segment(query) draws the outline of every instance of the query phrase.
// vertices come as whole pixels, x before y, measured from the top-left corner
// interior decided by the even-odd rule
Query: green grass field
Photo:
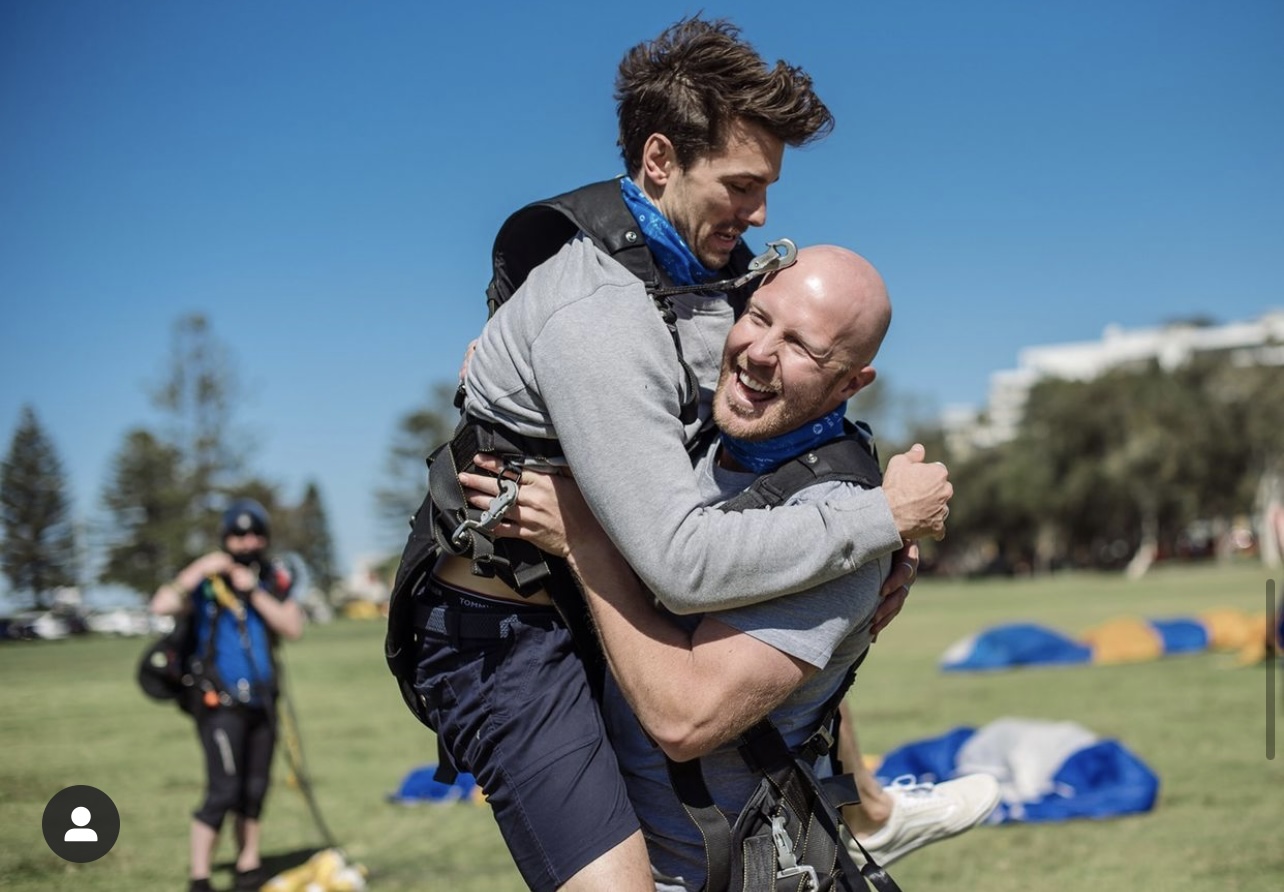
[[[1110,821],[985,828],[924,850],[895,865],[891,871],[906,892],[929,889],[1042,890],[1277,890],[1284,887],[1284,756],[1267,761],[1266,671],[1239,667],[1229,654],[1205,654],[1140,665],[1032,670],[985,675],[944,675],[936,670],[936,658],[954,640],[997,621],[1031,620],[1074,633],[1116,616],[1176,617],[1215,607],[1264,610],[1266,574],[1258,567],[1164,569],[1135,584],[1113,577],[1066,575],[1047,580],[919,584],[907,610],[882,637],[851,695],[866,751],[873,753],[962,724],[979,725],[1003,715],[1076,721],[1122,741],[1156,769],[1162,781],[1159,805],[1151,814]],[[142,641],[86,638],[68,641],[0,645],[0,889],[132,892],[185,889],[187,819],[199,796],[198,746],[189,720],[174,708],[145,700],[132,679]],[[407,713],[381,660],[382,623],[349,621],[315,628],[285,651],[307,756],[322,811],[351,858],[368,865],[372,890],[522,890],[484,805],[402,807],[383,801],[410,768],[436,760],[431,737]],[[49,851],[39,831],[44,805],[55,792],[71,784],[91,784],[110,794],[121,812],[121,835],[113,851],[95,864],[67,865]],[[283,782],[286,772],[279,764],[265,821],[265,853],[283,860],[321,844],[302,798]],[[225,872],[215,885],[231,885]]]

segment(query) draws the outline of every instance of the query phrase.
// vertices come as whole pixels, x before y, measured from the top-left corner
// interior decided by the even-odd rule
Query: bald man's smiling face
[[[742,316],[733,327],[725,344],[721,373],[713,404],[715,421],[722,431],[743,440],[760,440],[786,433],[828,413],[875,379],[871,362],[891,314],[881,279],[863,258],[842,249],[827,246],[803,249],[795,265],[771,276],[754,294]]]
[[[721,430],[740,439],[759,440],[783,434],[829,412],[847,398],[851,356],[836,340],[823,307],[815,306],[811,300],[790,295],[778,279],[759,289],[733,328],[724,347],[723,365],[714,401],[714,417]]]

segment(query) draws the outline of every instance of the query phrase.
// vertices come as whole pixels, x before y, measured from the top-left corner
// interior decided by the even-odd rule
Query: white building
[[[1284,365],[1284,310],[1274,310],[1255,320],[1215,325],[1176,322],[1152,328],[1126,330],[1115,324],[1105,327],[1101,340],[1031,347],[1019,351],[1017,368],[992,373],[987,404],[983,414],[971,409],[957,408],[949,410],[941,420],[951,446],[958,454],[1011,440],[1016,434],[1030,389],[1041,379],[1050,378],[1085,381],[1120,366],[1157,360],[1163,369],[1175,369],[1200,352],[1229,353],[1232,362],[1242,365]]]

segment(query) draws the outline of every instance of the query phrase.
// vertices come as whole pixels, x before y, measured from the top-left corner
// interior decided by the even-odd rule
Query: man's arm
[[[603,534],[596,543],[586,542],[572,551],[568,560],[584,592],[614,677],[644,728],[671,759],[681,762],[702,756],[728,742],[759,721],[815,672],[816,668],[709,616],[689,633],[651,606],[649,597],[618,551]]]
[[[235,563],[226,552],[216,551],[196,559],[181,571],[173,581],[162,584],[153,595],[149,605],[151,612],[158,615],[176,615],[188,612],[192,608],[190,595],[208,576],[229,575],[233,588],[246,594],[247,600],[276,634],[291,640],[301,638],[305,619],[302,609],[294,599],[280,600],[262,588],[256,570]]]
[[[283,601],[257,586],[246,599],[263,618],[265,624],[280,636],[289,640],[297,640],[302,637],[305,621],[303,610],[297,601],[290,597]]]
[[[265,589],[260,577],[258,568],[234,564],[230,568],[230,579],[233,587],[259,614],[265,623],[274,633],[289,640],[296,640],[302,637],[305,618],[301,607],[295,599],[287,597],[279,598]]]
[[[613,675],[643,726],[671,758],[682,761],[698,757],[727,742],[760,720],[817,671],[815,667],[712,617],[704,617],[691,633],[652,606],[651,597],[592,515],[573,479],[527,473],[530,500],[516,515],[500,524],[498,534],[530,540],[546,551],[566,557],[583,590]]]
[[[156,590],[149,604],[150,611],[157,615],[176,615],[184,613],[191,609],[190,593],[208,576],[222,574],[234,565],[228,554],[222,551],[214,551],[206,554],[194,560],[176,575],[172,581],[163,584]]]

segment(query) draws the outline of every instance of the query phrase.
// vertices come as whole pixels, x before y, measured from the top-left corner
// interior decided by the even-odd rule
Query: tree
[[[56,587],[74,585],[77,580],[77,554],[64,473],[54,445],[42,429],[32,408],[28,405],[23,410],[8,453],[0,467],[0,513],[4,534],[2,553],[3,570],[13,590],[30,592],[35,607],[47,607],[50,595]]]
[[[239,385],[227,347],[215,335],[205,315],[194,313],[182,317],[175,323],[172,334],[169,365],[165,379],[151,392],[153,402],[168,418],[164,440],[175,449],[181,465],[183,486],[187,494],[188,519],[194,531],[203,531],[210,526],[203,522],[212,511],[216,511],[243,469],[245,456],[251,445],[249,439],[234,428],[232,408],[239,393]],[[201,553],[217,545],[209,538],[214,533],[193,532],[200,542],[196,550]]]
[[[1182,552],[1185,535],[1194,521],[1212,521],[1213,529],[1227,529],[1233,516],[1249,512],[1260,477],[1281,460],[1278,432],[1284,425],[1284,368],[1243,363],[1230,354],[1209,354],[1170,370],[1153,361],[1116,368],[1089,381],[1043,380],[1030,390],[1017,438],[952,467],[956,493],[947,548],[974,535],[997,543],[1000,550],[1020,554],[1033,548],[1034,566],[1047,567],[1055,561],[1095,566],[1120,566],[1132,555],[1139,570],[1153,557]]]
[[[418,509],[427,491],[426,458],[439,445],[449,440],[459,418],[452,401],[455,388],[454,384],[438,384],[433,387],[427,404],[412,411],[400,419],[385,465],[385,476],[388,482],[375,492],[376,512],[400,545],[408,532],[408,520]]]
[[[291,543],[306,563],[316,585],[323,592],[328,593],[337,580],[334,556],[333,541],[330,534],[328,520],[318,485],[313,481],[309,481],[301,503],[293,510],[292,527],[297,540]]]
[[[136,429],[129,432],[121,449],[113,459],[110,476],[103,493],[103,503],[109,518],[106,534],[107,560],[99,575],[103,581],[119,583],[141,592],[150,592],[163,582],[174,577],[200,550],[191,540],[188,494],[177,447],[160,441],[147,430]]]
[[[250,494],[270,508],[276,494],[273,485],[243,478],[244,457],[251,447],[249,438],[232,426],[232,410],[239,389],[228,349],[215,335],[207,319],[199,313],[180,317],[173,327],[169,362],[163,381],[151,390],[152,403],[164,414],[164,425],[159,433],[140,428],[128,433],[114,461],[112,477],[104,489],[103,500],[111,517],[108,560],[100,575],[103,580],[118,582],[147,593],[169,578],[192,559],[218,547],[217,528],[219,513],[231,495]]]

